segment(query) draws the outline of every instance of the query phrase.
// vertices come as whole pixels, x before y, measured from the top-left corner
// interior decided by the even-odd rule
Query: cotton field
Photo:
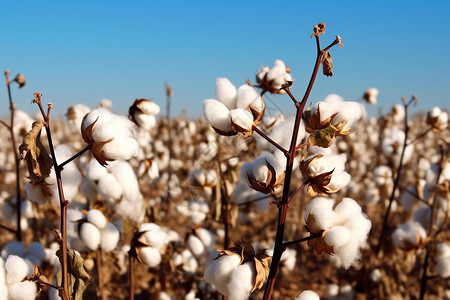
[[[354,102],[332,93],[319,101],[307,98],[316,81],[334,75],[330,52],[343,45],[340,36],[325,35],[325,24],[319,23],[312,30],[318,53],[309,84],[304,95],[294,95],[289,88],[296,83],[287,62],[276,60],[272,66],[263,66],[242,75],[242,82],[233,82],[223,77],[210,79],[217,92],[202,102],[203,117],[195,120],[182,117],[168,118],[160,113],[160,105],[149,99],[130,99],[128,115],[116,114],[113,103],[105,100],[92,107],[77,102],[66,108],[66,118],[53,118],[52,105],[38,90],[31,96],[37,114],[30,115],[14,107],[14,91],[26,84],[25,75],[4,72],[10,101],[3,101],[0,131],[3,141],[0,145],[0,231],[0,299],[230,299],[334,299],[450,299],[450,138],[448,108],[435,107],[426,112],[413,110],[418,97],[399,95],[397,103],[384,114],[374,117],[367,115],[366,107],[377,103],[378,89],[370,87]],[[292,102],[290,114],[278,113],[266,99],[276,94],[278,101]],[[168,108],[174,91],[166,84]]]

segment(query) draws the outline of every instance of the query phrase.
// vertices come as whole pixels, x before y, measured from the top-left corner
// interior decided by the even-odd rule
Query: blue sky
[[[125,113],[136,98],[150,98],[160,105],[165,113],[165,94],[164,83],[168,82],[174,90],[173,115],[178,115],[185,108],[189,117],[199,117],[202,113],[202,100],[214,97],[215,81],[216,77],[227,77],[237,86],[244,84],[247,77],[254,81],[254,73],[262,64],[272,66],[275,59],[281,59],[288,65],[295,80],[293,94],[302,96],[312,70],[316,53],[314,40],[310,38],[313,25],[323,21],[327,24],[327,32],[322,38],[322,45],[332,41],[337,34],[342,37],[344,48],[333,48],[332,53],[335,76],[328,78],[319,76],[310,98],[313,103],[322,100],[327,94],[336,93],[348,100],[356,100],[368,87],[377,87],[380,92],[377,106],[368,109],[371,114],[376,114],[380,109],[385,112],[403,96],[419,95],[419,106],[414,110],[426,110],[433,106],[450,107],[450,1],[245,1],[86,1],[0,1],[0,70],[10,69],[13,76],[20,71],[27,79],[27,85],[22,89],[13,88],[13,96],[18,108],[33,114],[37,109],[29,103],[34,92],[42,92],[45,101],[52,102],[57,117],[63,115],[71,103],[83,103],[91,107],[102,98],[112,99],[116,113]],[[6,88],[2,77],[0,88],[0,115],[6,115],[8,109]],[[270,97],[287,114],[292,108],[290,100],[286,96]]]

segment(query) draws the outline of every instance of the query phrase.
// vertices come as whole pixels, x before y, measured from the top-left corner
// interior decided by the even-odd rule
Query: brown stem
[[[288,151],[281,146],[277,143],[274,141],[257,127],[258,126],[253,125],[252,128],[255,131],[262,137],[278,149],[287,156],[288,155]]]
[[[69,163],[77,158],[83,154],[87,151],[91,149],[91,145],[88,145],[76,154],[62,163],[58,165],[59,169],[62,171],[65,165]]]
[[[283,193],[279,210],[276,235],[273,255],[268,278],[263,298],[263,300],[267,300],[271,299],[281,258],[281,256],[285,249],[283,246],[283,242],[285,225],[288,208],[288,203],[293,166],[296,150],[298,134],[301,120],[304,108],[314,83],[322,59],[323,53],[320,49],[320,40],[318,36],[316,36],[317,54],[316,60],[311,78],[301,103],[298,103],[290,92],[289,87],[285,87],[284,89],[294,102],[297,109],[292,138],[287,159],[285,178],[283,189]]]
[[[405,135],[401,154],[397,169],[397,173],[394,182],[393,188],[389,199],[389,203],[384,216],[382,228],[375,252],[378,257],[379,252],[381,249],[383,241],[387,232],[387,225],[389,216],[394,198],[396,190],[398,186],[403,164],[404,155],[407,144],[407,140],[409,131],[408,120],[408,105],[412,102],[406,103],[404,101],[405,114],[404,121],[405,131]]]
[[[283,243],[283,246],[286,247],[303,242],[313,239],[314,239],[321,236],[323,232],[324,231],[320,231],[320,232],[312,234],[310,236],[303,238]]]
[[[310,143],[308,142],[304,142],[306,143],[303,143],[297,146],[296,150],[299,150],[305,147],[310,145]]]
[[[297,195],[300,192],[310,183],[310,179],[307,179],[302,185],[291,197],[288,201],[288,207],[292,201]]]
[[[0,224],[0,228],[4,229],[12,233],[16,234],[16,230],[8,227],[4,225]]]
[[[103,294],[102,266],[102,251],[100,247],[99,247],[96,252],[96,260],[97,278],[98,282],[97,291],[97,296],[102,299],[106,299],[105,298]]]
[[[45,126],[49,147],[51,154],[57,182],[58,193],[60,201],[60,208],[61,214],[60,218],[61,226],[61,233],[62,239],[60,243],[61,255],[62,260],[61,264],[62,278],[62,288],[63,286],[62,296],[64,300],[69,300],[69,282],[68,263],[67,240],[67,209],[70,203],[66,201],[64,196],[61,175],[61,169],[58,165],[55,154],[52,137],[51,136],[50,121],[49,117],[45,113],[42,107],[41,100],[41,94],[35,93],[35,98],[34,102],[37,103],[43,117],[46,123]]]
[[[129,280],[129,300],[134,300],[134,262],[134,258],[129,252],[129,270],[128,274]]]
[[[10,84],[11,82],[9,78],[9,72],[8,69],[5,73],[7,87],[10,107],[10,126],[7,126],[9,130],[11,138],[12,145],[15,157],[16,182],[16,216],[17,228],[15,232],[17,241],[22,241],[21,218],[21,199],[20,178],[21,180],[20,171],[20,162],[21,158],[17,148],[13,128],[14,130],[14,125],[15,105],[12,99]]]
[[[222,180],[221,181],[221,211],[222,221],[224,225],[224,232],[225,230],[224,239],[224,249],[228,249],[229,245],[229,216],[228,197],[228,193],[225,178],[224,179],[221,175]],[[220,162],[219,165],[219,172],[221,170],[220,166]]]
[[[425,137],[428,133],[428,132],[432,131],[432,128],[431,127],[429,128],[417,136],[413,141],[408,143],[408,145],[414,144],[415,143],[421,139],[421,138]]]
[[[172,172],[171,167],[172,149],[172,145],[171,124],[170,116],[171,104],[171,97],[168,92],[166,101],[167,103],[167,107],[166,105],[167,111],[167,119],[168,133],[168,137],[167,146],[169,151],[168,156],[168,174],[169,182],[171,177]],[[167,198],[170,202],[170,184],[168,184],[167,187]]]

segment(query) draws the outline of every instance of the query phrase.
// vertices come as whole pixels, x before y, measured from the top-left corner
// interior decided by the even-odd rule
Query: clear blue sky
[[[335,76],[328,78],[319,76],[310,98],[314,102],[321,100],[328,94],[336,93],[348,100],[356,100],[368,87],[377,87],[380,92],[378,106],[369,110],[375,114],[381,107],[385,113],[393,103],[400,103],[400,96],[419,95],[419,109],[427,109],[433,106],[450,107],[450,1],[193,1],[0,1],[0,70],[10,69],[13,77],[18,72],[24,73],[28,85],[21,90],[13,88],[14,100],[18,108],[33,113],[38,110],[30,102],[33,92],[42,92],[46,101],[53,102],[55,114],[62,115],[71,103],[84,103],[90,107],[103,98],[112,99],[116,113],[126,113],[135,98],[151,98],[165,110],[165,81],[174,89],[173,114],[178,115],[184,107],[191,118],[202,115],[202,99],[215,97],[215,77],[228,77],[237,87],[249,77],[253,82],[255,72],[262,64],[272,66],[275,59],[282,59],[290,68],[295,81],[293,93],[301,97],[307,84],[315,58],[315,43],[311,38],[312,26],[322,21],[327,24],[327,31],[322,40],[324,45],[333,40],[336,34],[341,36],[345,47],[332,49]],[[6,89],[3,76],[0,82],[0,115],[6,115],[8,109]],[[275,100],[285,113],[291,108],[291,103],[285,95]]]

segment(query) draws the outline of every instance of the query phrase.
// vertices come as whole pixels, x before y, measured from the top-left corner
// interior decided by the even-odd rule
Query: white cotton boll
[[[150,231],[155,230],[161,230],[160,226],[154,223],[144,223],[139,226],[138,232]]]
[[[208,266],[205,272],[204,278],[206,282],[212,285],[223,295],[227,296],[229,292],[228,289],[228,284],[231,280],[232,273],[240,263],[240,256],[232,254],[234,255],[224,255],[218,258],[212,263]]]
[[[397,228],[392,234],[392,238],[395,245],[403,249],[408,248],[408,245],[418,246],[418,242],[425,240],[427,235],[425,230],[420,223],[413,221],[409,221],[406,223],[400,224]]]
[[[155,267],[159,265],[161,261],[161,255],[158,249],[151,247],[144,247],[139,249],[139,254],[144,264],[148,265],[150,267]]]
[[[311,290],[305,290],[296,298],[293,300],[318,300],[320,299],[319,295],[315,292]]]
[[[392,171],[390,167],[386,166],[382,165],[384,166],[379,166],[377,167],[373,170],[374,178],[375,183],[379,185],[384,185],[391,181],[392,179]]]
[[[120,238],[120,233],[116,226],[112,223],[108,222],[102,229],[101,232],[101,236],[100,247],[103,251],[107,253],[110,252],[115,249]]]
[[[87,179],[88,178],[93,181],[97,181],[108,173],[107,169],[99,164],[95,159],[92,159],[91,161],[90,159],[86,172]]]
[[[339,291],[339,286],[336,284],[329,284],[327,288],[327,291],[329,299],[336,300],[338,299]]]
[[[111,141],[107,143],[103,146],[102,151],[108,159],[119,160],[127,160],[137,155],[139,149],[139,145],[135,138],[129,137],[122,138],[118,138]]]
[[[330,246],[334,247],[335,251],[349,241],[351,237],[351,231],[345,227],[343,226],[333,226],[333,227],[326,231],[324,238],[325,243]]]
[[[354,200],[350,198],[346,197],[347,198],[343,198],[341,202],[337,205],[334,211],[338,217],[341,222],[348,219],[353,215],[360,215],[362,211],[362,210],[358,203]]]
[[[274,66],[268,71],[266,79],[269,81],[275,80],[280,77],[283,77],[286,72],[286,67],[283,61],[278,59],[274,61]]]
[[[373,282],[379,282],[382,277],[383,276],[381,271],[377,267],[377,269],[372,270],[370,274],[370,277]]]
[[[146,114],[151,115],[155,115],[159,114],[160,110],[160,106],[154,102],[152,101],[143,101],[139,104],[139,108]]]
[[[334,171],[330,181],[330,183],[326,186],[332,190],[339,190],[345,187],[350,183],[351,179],[351,175],[346,172],[334,173]]]
[[[104,214],[100,210],[96,209],[90,209],[86,216],[86,220],[90,223],[94,224],[98,229],[103,229],[107,223],[108,222]]]
[[[202,212],[198,211],[192,211],[189,215],[189,216],[194,224],[197,225],[201,224],[206,218],[206,214]]]
[[[256,103],[255,101],[256,101],[262,98],[261,97],[257,91],[252,87],[249,87],[251,86],[245,84],[240,86],[237,91],[237,99],[236,108],[241,109],[247,110],[251,104]]]
[[[229,292],[229,299],[241,300],[248,299],[255,283],[256,275],[256,271],[254,263],[250,261],[236,267],[231,276],[231,280],[227,287]]]
[[[287,248],[283,253],[281,257],[281,262],[282,260],[283,264],[287,269],[287,270],[291,271],[295,268],[296,262],[296,258],[297,252],[296,250],[291,248]],[[267,254],[271,256],[273,255],[266,252]]]
[[[33,187],[31,183],[29,182],[25,184],[25,186],[26,194],[28,199],[33,202],[41,205],[46,203],[48,199],[47,198],[42,192],[42,190],[40,186]]]
[[[40,266],[42,262],[42,261],[46,260],[47,254],[46,256],[45,248],[38,242],[33,242],[28,246],[27,251],[27,255],[25,258],[29,259],[32,263],[38,266]],[[30,259],[29,256],[32,256],[36,259]]]
[[[167,293],[163,291],[158,294],[158,299],[161,300],[172,300],[173,298]]]
[[[326,197],[315,197],[310,203],[307,207],[305,214],[305,220],[308,221],[310,215],[314,217],[314,223],[312,224],[308,223],[308,226],[311,231],[316,232],[330,228],[335,223],[336,215],[332,209],[334,204],[334,200]]]
[[[356,102],[347,101],[343,101],[343,98],[335,94],[331,94],[326,97],[323,101],[318,103],[317,106],[320,107],[320,113],[321,121],[325,120],[333,114],[338,113],[333,120],[333,124],[336,124],[342,121],[347,121],[345,128],[349,128],[357,121],[361,118],[362,114],[361,105]]]
[[[197,230],[197,231],[198,238],[200,239],[207,250],[210,250],[214,248],[215,244],[215,238],[214,234],[210,231],[204,228],[201,228]]]
[[[194,274],[196,273],[199,266],[197,260],[188,249],[184,249],[181,254],[183,261],[183,270],[188,274]]]
[[[7,299],[12,300],[33,300],[36,298],[37,292],[37,288],[36,283],[29,281],[26,281],[22,282],[18,282],[8,287],[9,298]]]
[[[216,89],[215,89],[217,100],[218,100],[226,106],[229,110],[236,108],[237,96],[237,91],[235,86],[226,78],[217,78],[216,81]]]
[[[2,258],[6,260],[10,255],[14,255],[22,257],[25,255],[25,251],[23,243],[18,241],[10,241],[12,242],[8,242],[1,251],[1,254]]]
[[[113,174],[106,174],[99,180],[98,185],[98,193],[100,194],[101,198],[107,201],[114,201],[119,199],[122,195],[123,191],[121,186],[116,179]]]
[[[248,131],[252,131],[253,119],[253,115],[248,111],[244,109],[234,109],[230,111],[230,114],[231,120],[234,125],[239,127],[244,130]]]
[[[108,170],[113,174],[122,188],[123,197],[131,201],[138,201],[142,198],[142,194],[140,192],[138,181],[136,177],[135,173],[131,165],[127,162],[118,160],[118,161],[113,162],[108,166]]]
[[[8,285],[14,284],[14,283],[22,281],[26,277],[30,277],[33,273],[34,268],[31,263],[16,255],[10,255],[5,263],[6,277],[6,281]]]
[[[21,216],[27,218],[31,218],[34,216],[33,213],[32,209],[32,205],[31,201],[25,200],[24,199],[21,203]]]
[[[395,122],[399,123],[404,121],[405,115],[405,109],[403,105],[397,104],[392,107],[392,115]]]
[[[263,81],[264,79],[264,78],[270,69],[270,67],[268,66],[263,66],[259,69],[258,69],[255,76],[256,76],[256,81],[259,83]]]
[[[153,115],[149,115],[144,113],[135,113],[133,116],[133,120],[136,121],[137,125],[144,130],[149,130],[153,128],[156,124],[156,119]]]
[[[379,93],[378,89],[374,88],[370,88],[365,91],[364,98],[369,104],[376,104],[377,102],[377,97]]]
[[[148,230],[142,235],[141,239],[145,241],[153,247],[159,250],[162,249],[163,246],[167,244],[167,237],[168,239],[167,233],[162,230],[158,229],[154,229],[152,230]]]
[[[344,268],[345,269],[347,269],[351,266],[355,266],[358,262],[360,258],[359,253],[359,251],[360,243],[356,237],[357,236],[352,236],[348,242],[344,245],[342,245],[338,250],[337,248],[336,254],[340,259]]]
[[[205,252],[205,247],[201,240],[197,237],[193,235],[189,235],[189,236],[186,242],[187,246],[192,253],[196,256],[198,257],[204,254]]]
[[[213,99],[207,99],[203,101],[203,114],[206,121],[209,124],[213,127],[223,132],[232,132],[232,127],[230,114],[230,110],[223,103]]]
[[[101,235],[99,229],[94,225],[90,223],[86,222],[81,225],[79,233],[80,238],[85,245],[91,250],[95,250],[99,247],[101,239]]]

